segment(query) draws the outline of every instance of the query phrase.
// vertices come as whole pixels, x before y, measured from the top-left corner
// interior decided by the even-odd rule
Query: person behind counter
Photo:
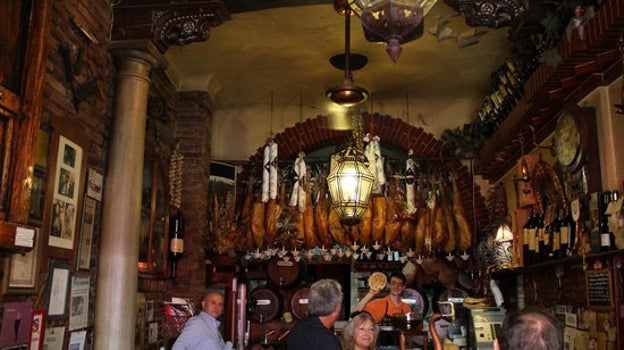
[[[343,294],[341,285],[336,280],[330,279],[321,279],[311,285],[308,297],[308,315],[304,318],[297,322],[290,332],[287,338],[287,348],[299,350],[340,350],[341,346],[338,337],[331,332],[330,329],[339,317],[342,309]]]
[[[377,339],[379,332],[379,327],[368,312],[363,311],[355,314],[342,330],[342,350],[375,350],[376,348]]]
[[[412,311],[409,305],[402,302],[402,295],[405,288],[406,278],[401,272],[393,272],[390,277],[390,291],[388,295],[382,298],[372,299],[381,291],[372,289],[355,305],[354,310],[355,312],[363,310],[371,314],[376,323],[380,323],[385,316],[392,316],[396,314],[404,314]]]
[[[202,307],[202,311],[197,315],[189,318],[173,346],[171,350],[232,350],[232,342],[225,342],[219,330],[220,322],[216,320],[223,312],[224,295],[211,290],[205,297],[201,303]]]
[[[521,311],[512,312],[506,316],[494,342],[494,350],[523,350],[527,349],[536,350],[559,350],[563,349],[563,336],[560,322],[553,316],[539,309],[533,308],[528,308]]]

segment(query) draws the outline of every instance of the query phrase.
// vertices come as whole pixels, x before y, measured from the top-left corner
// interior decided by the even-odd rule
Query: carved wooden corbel
[[[163,54],[171,45],[185,45],[195,42],[206,41],[209,37],[210,28],[220,25],[231,18],[223,2],[219,1],[210,1],[175,4],[145,5],[132,5],[118,6],[114,7],[115,17],[112,33],[112,41],[150,40]]]
[[[492,28],[499,28],[503,26],[511,24],[511,22],[529,10],[529,4],[528,0],[458,0],[454,7],[460,12],[464,14],[466,23],[470,26],[484,26]]]

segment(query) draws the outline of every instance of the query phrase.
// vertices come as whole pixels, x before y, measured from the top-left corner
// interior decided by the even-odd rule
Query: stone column
[[[109,151],[108,168],[105,176],[102,215],[102,233],[98,269],[95,314],[95,349],[106,350],[133,349],[135,344],[136,303],[138,274],[137,268],[140,224],[141,195],[145,136],[146,113],[151,70],[157,66],[161,57],[153,47],[131,48],[118,46],[111,48],[111,53],[116,59],[117,72],[114,105],[114,123]]]

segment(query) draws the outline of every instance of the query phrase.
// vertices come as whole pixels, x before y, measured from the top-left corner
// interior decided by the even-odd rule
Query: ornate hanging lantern
[[[387,51],[393,61],[396,63],[402,50],[400,45],[418,38],[422,36],[424,27],[423,18],[431,9],[438,0],[424,0],[420,1],[410,0],[349,0],[350,6],[359,17],[360,17],[366,39],[372,42],[383,42],[387,43]]]
[[[374,177],[368,168],[368,160],[364,154],[362,145],[361,116],[357,116],[356,126],[353,132],[353,139],[344,150],[332,156],[331,168],[327,179],[330,195],[332,202],[332,209],[338,213],[341,223],[347,226],[352,226],[359,223],[361,217],[368,208],[368,202],[374,181]]]

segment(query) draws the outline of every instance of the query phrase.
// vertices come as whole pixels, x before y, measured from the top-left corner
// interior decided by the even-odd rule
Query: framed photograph
[[[38,270],[40,254],[40,250],[41,242],[39,230],[35,228],[35,246],[29,251],[25,253],[16,253],[12,254],[10,259],[8,273],[7,288],[6,292],[12,294],[34,294],[36,289]]]
[[[101,201],[103,184],[103,177],[101,173],[94,169],[90,168],[88,171],[87,190],[87,196],[88,196],[98,201]]]
[[[85,196],[84,201],[82,220],[81,232],[77,262],[76,266],[78,270],[89,270],[91,261],[92,241],[95,215],[97,204],[96,200],[88,196]]]
[[[66,261],[56,260],[52,260],[49,267],[48,280],[46,286],[48,291],[45,306],[48,311],[47,318],[50,319],[60,319],[66,317],[66,310],[67,298],[70,280],[70,265]]]
[[[58,145],[53,185],[52,208],[50,219],[49,239],[48,244],[51,246],[66,249],[73,249],[79,205],[79,190],[81,186],[83,155],[83,150],[81,146],[65,137],[60,134]]]
[[[38,224],[40,225],[43,219],[43,215],[45,202],[46,184],[46,174],[45,169],[41,166],[35,164],[32,181],[30,202],[29,209],[29,222],[32,224]]]
[[[45,310],[41,309],[33,309],[32,312],[32,319],[30,336],[29,345],[29,349],[34,350],[42,350],[43,344],[43,332],[45,325]]]

